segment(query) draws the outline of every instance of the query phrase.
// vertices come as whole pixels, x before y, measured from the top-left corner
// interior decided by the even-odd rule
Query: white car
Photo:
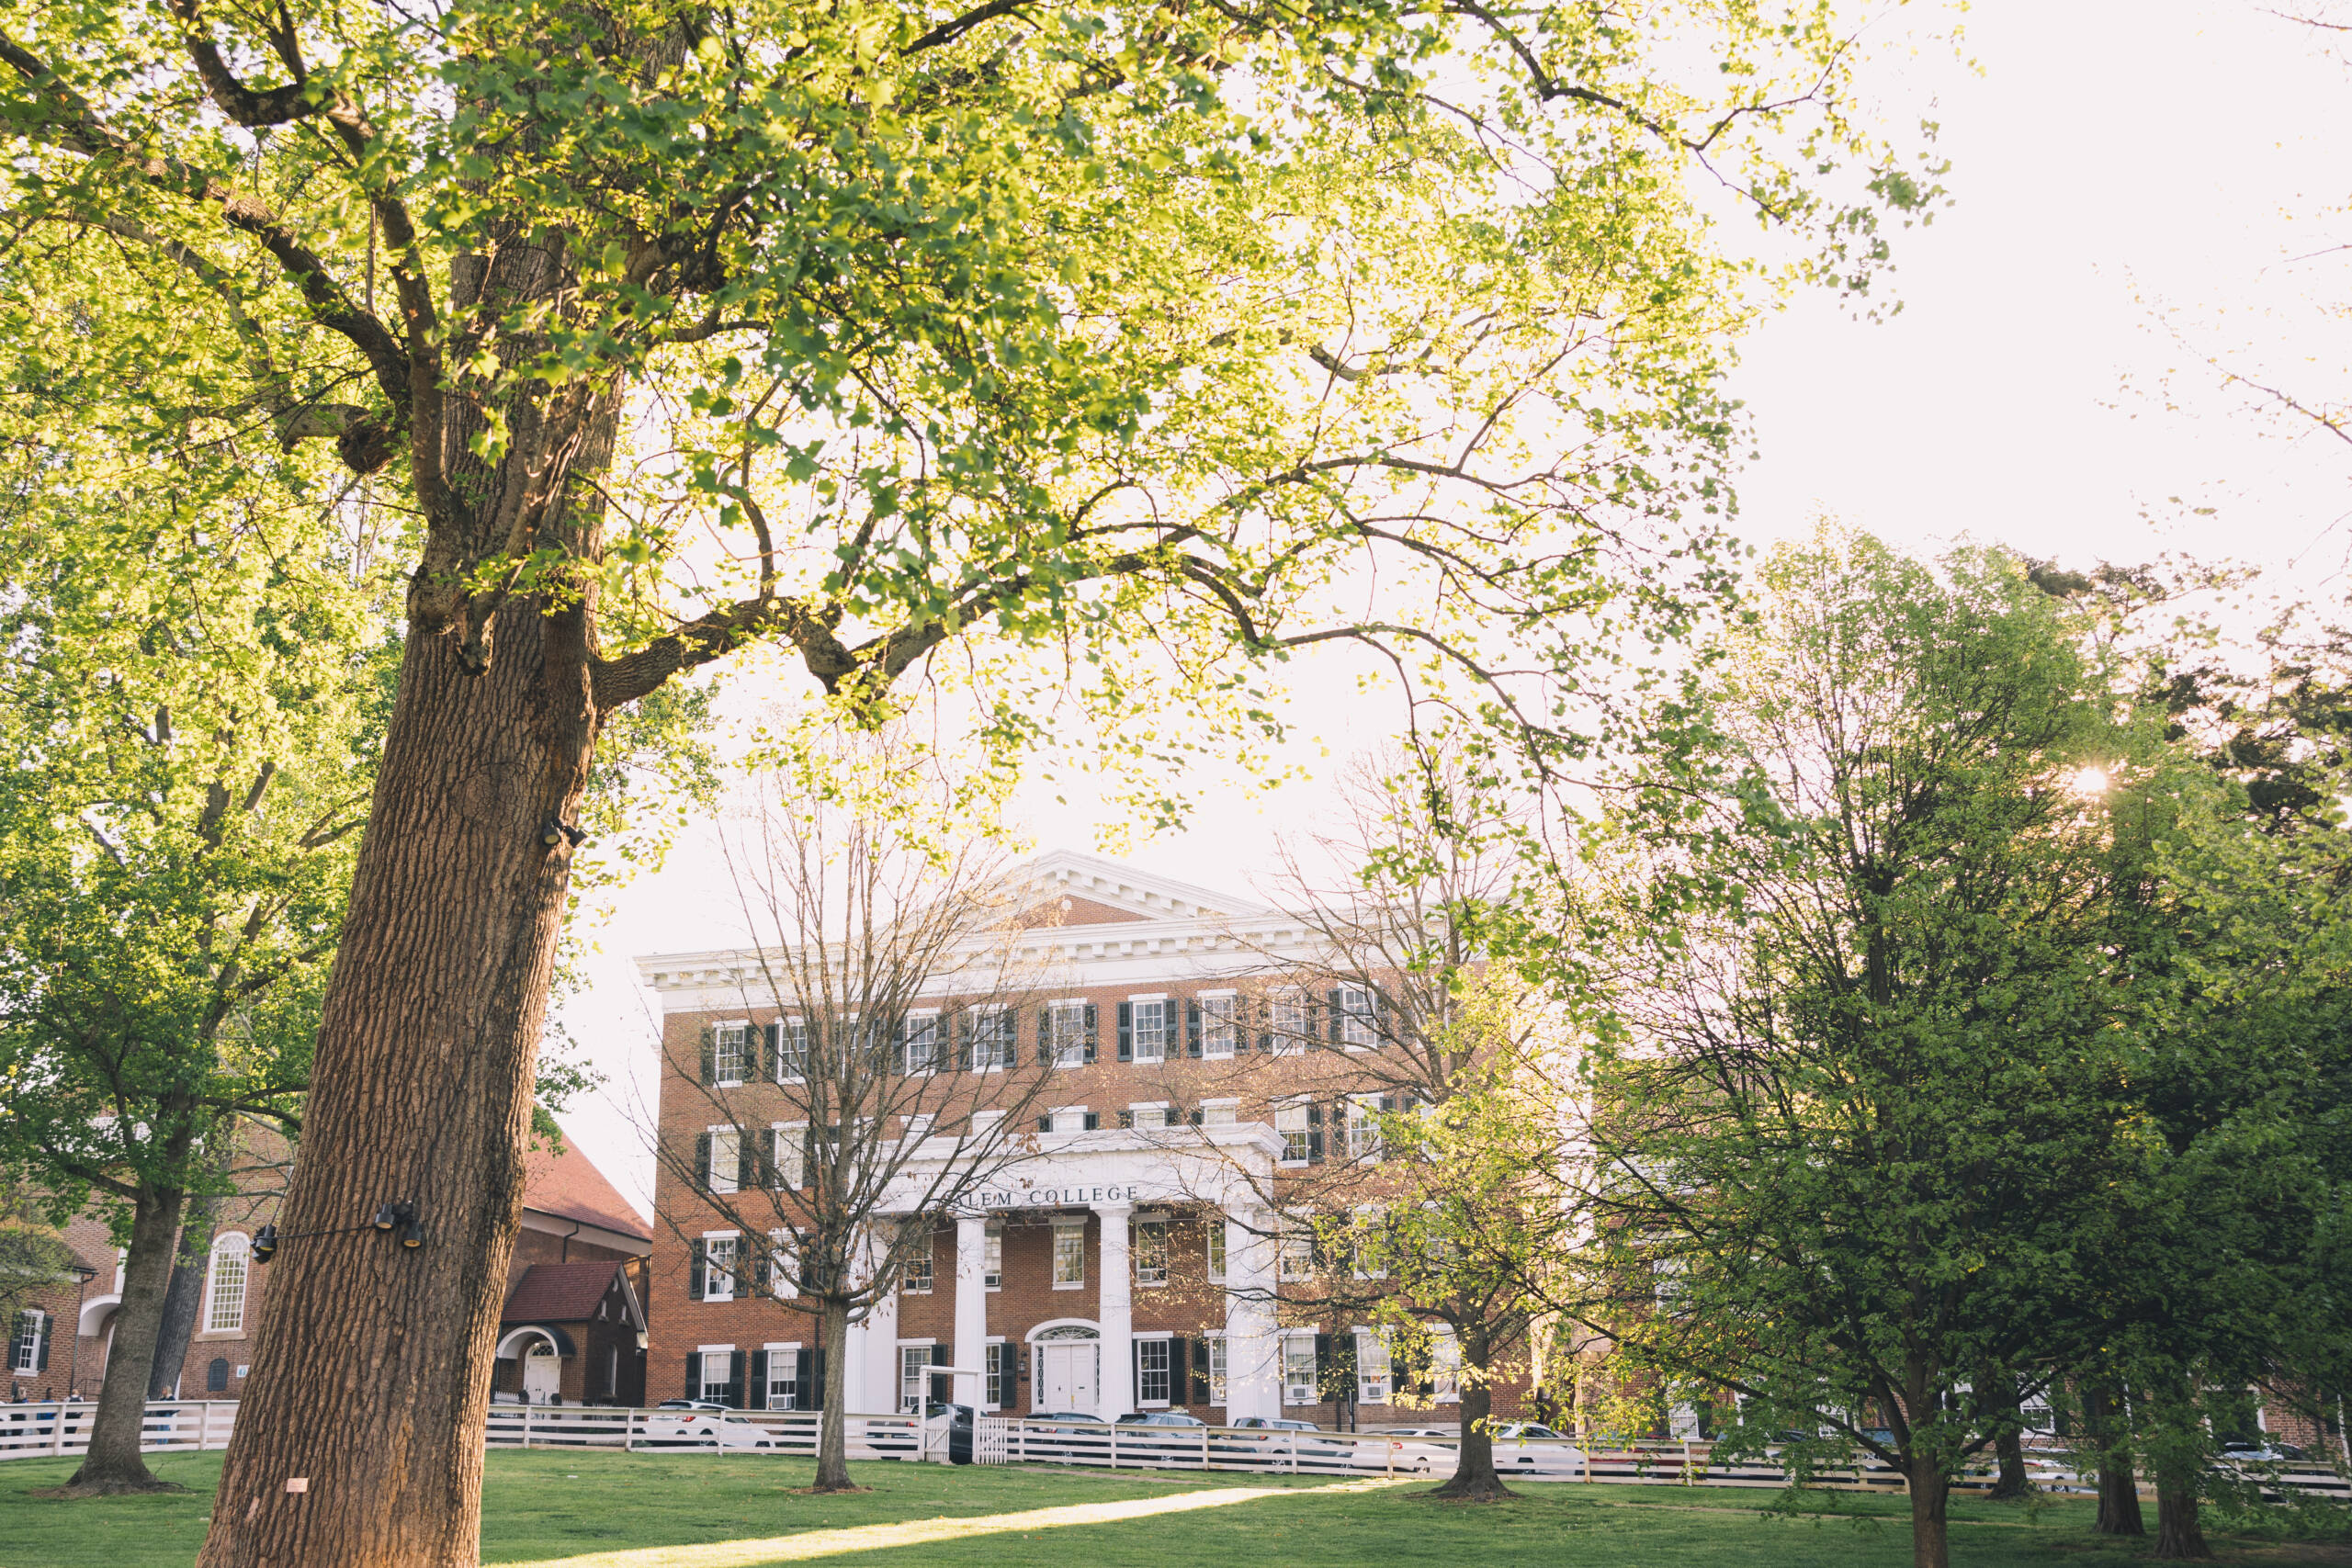
[[[722,1450],[766,1450],[782,1446],[767,1430],[737,1413],[724,1410],[660,1410],[648,1418],[640,1442],[651,1445],[716,1448]]]
[[[1533,1478],[1574,1479],[1583,1472],[1584,1456],[1568,1438],[1549,1427],[1536,1423],[1510,1423],[1492,1430],[1493,1461],[1498,1473],[1514,1473]]]

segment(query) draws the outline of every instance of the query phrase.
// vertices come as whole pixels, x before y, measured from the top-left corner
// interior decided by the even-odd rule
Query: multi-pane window
[[[1292,1335],[1283,1340],[1283,1404],[1293,1405],[1306,1405],[1320,1404],[1315,1339],[1310,1336]]]
[[[1157,1063],[1166,1060],[1176,1036],[1176,1003],[1166,999],[1132,1002],[1133,1055],[1135,1061]]]
[[[1221,1337],[1208,1339],[1208,1374],[1210,1403],[1221,1405],[1227,1404],[1228,1382],[1228,1348],[1227,1340]]]
[[[1084,1108],[1062,1108],[1052,1111],[1050,1119],[1050,1130],[1056,1133],[1078,1132],[1086,1130],[1088,1113]]]
[[[14,1372],[30,1373],[40,1370],[40,1353],[47,1330],[48,1314],[38,1309],[26,1309],[17,1314],[9,1348],[9,1368]]]
[[[1139,1403],[1145,1404],[1165,1404],[1170,1402],[1170,1340],[1164,1338],[1136,1340],[1138,1378],[1137,1395]]]
[[[1009,1068],[1013,1065],[1015,1051],[1015,1022],[1013,1013],[1007,1008],[974,1010],[970,1018],[972,1067],[983,1071]]]
[[[1298,1102],[1276,1107],[1275,1127],[1283,1143],[1283,1160],[1294,1162],[1306,1162],[1310,1158],[1311,1134],[1308,1104]]]
[[[1339,987],[1341,1043],[1347,1046],[1363,1049],[1372,1049],[1379,1043],[1373,994],[1366,987],[1345,985]]]
[[[985,1234],[984,1247],[983,1278],[984,1288],[990,1290],[1001,1289],[1002,1280],[1002,1233],[992,1225]]]
[[[1201,1123],[1204,1127],[1228,1126],[1237,1124],[1238,1120],[1238,1106],[1234,1100],[1204,1101],[1202,1106]]]
[[[1378,1119],[1381,1107],[1380,1097],[1374,1095],[1357,1095],[1346,1100],[1346,1134],[1348,1152],[1351,1159],[1367,1163],[1377,1162],[1382,1156],[1381,1127]]]
[[[769,1146],[768,1170],[773,1183],[781,1188],[796,1190],[806,1186],[807,1122],[775,1123],[768,1130]]]
[[[1132,1246],[1135,1279],[1137,1285],[1155,1286],[1166,1284],[1169,1277],[1168,1256],[1168,1224],[1164,1221],[1139,1222],[1136,1226]]]
[[[749,1076],[750,1026],[744,1022],[717,1025],[713,1032],[713,1048],[714,1076],[718,1085],[734,1085],[743,1083]]]
[[[741,1171],[741,1134],[739,1129],[726,1127],[709,1129],[710,1164],[708,1174],[708,1190],[716,1195],[738,1191]]]
[[[1388,1344],[1375,1332],[1360,1328],[1356,1334],[1357,1402],[1366,1404],[1385,1404],[1389,1403],[1391,1388],[1391,1358]]]
[[[899,1409],[906,1412],[921,1412],[928,1396],[931,1368],[931,1348],[927,1346],[901,1346],[900,1350],[900,1388]]]
[[[1210,1059],[1229,1058],[1235,1055],[1238,1039],[1238,998],[1231,995],[1202,997],[1199,1001],[1203,1026],[1203,1055]]]
[[[733,1235],[704,1237],[705,1269],[703,1299],[707,1301],[729,1301],[735,1296],[735,1274],[740,1239]]]
[[[205,1325],[209,1332],[242,1332],[249,1274],[250,1244],[246,1236],[237,1232],[219,1236],[210,1251]]]
[[[1085,1284],[1085,1233],[1081,1224],[1060,1224],[1054,1228],[1052,1283],[1055,1289],[1080,1289]]]
[[[1129,1125],[1140,1130],[1165,1130],[1170,1123],[1170,1110],[1163,1104],[1132,1106],[1128,1111]]]
[[[1050,1045],[1054,1064],[1058,1066],[1076,1066],[1083,1065],[1085,1058],[1085,1004],[1081,1002],[1055,1002],[1048,1007],[1046,1017],[1051,1035]]]
[[[731,1348],[713,1349],[706,1348],[699,1356],[701,1369],[699,1396],[705,1401],[716,1404],[728,1404],[731,1393],[732,1354]]]
[[[770,1246],[768,1257],[768,1287],[772,1294],[781,1300],[797,1296],[797,1258],[791,1232],[779,1229],[768,1232]]]
[[[1219,1284],[1226,1282],[1227,1275],[1227,1223],[1222,1218],[1212,1215],[1206,1225],[1206,1272],[1209,1282]]]
[[[910,1251],[906,1260],[901,1278],[901,1290],[908,1294],[931,1294],[934,1287],[934,1242],[927,1221],[908,1222]]]
[[[1278,1275],[1281,1280],[1292,1281],[1311,1280],[1314,1276],[1314,1237],[1311,1229],[1294,1227],[1284,1230],[1278,1242]]]
[[[1308,1031],[1307,1006],[1304,993],[1295,990],[1276,993],[1271,999],[1268,1017],[1271,1050],[1276,1054],[1295,1053],[1304,1048]]]
[[[910,1015],[903,1022],[903,1044],[901,1054],[901,1071],[910,1074],[935,1072],[942,1065],[944,1043],[941,1018],[935,1014]]]
[[[1350,1242],[1351,1259],[1354,1276],[1359,1279],[1385,1279],[1387,1274],[1387,1256],[1386,1213],[1384,1207],[1375,1204],[1359,1206],[1352,1212]]]
[[[1461,1347],[1451,1327],[1445,1326],[1432,1330],[1430,1344],[1430,1368],[1432,1390],[1435,1399],[1442,1402],[1457,1401],[1460,1393]]]
[[[798,1358],[795,1348],[770,1345],[767,1348],[767,1408],[775,1410],[797,1410],[802,1408],[797,1375]]]
[[[805,1077],[808,1070],[809,1045],[808,1023],[803,1019],[787,1019],[778,1021],[775,1071],[778,1082],[797,1082]]]

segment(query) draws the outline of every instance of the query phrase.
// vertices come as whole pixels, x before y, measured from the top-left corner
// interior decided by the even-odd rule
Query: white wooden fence
[[[982,1415],[973,1433],[972,1458],[978,1462],[1337,1476],[1447,1477],[1454,1469],[1459,1443],[1450,1438],[1265,1429],[1125,1426]],[[813,1412],[744,1411],[712,1413],[580,1406],[497,1404],[491,1409],[485,1438],[489,1448],[611,1449],[626,1451],[741,1452],[814,1456],[822,1416]],[[1787,1473],[1772,1460],[1716,1461],[1708,1443],[1643,1443],[1587,1451],[1570,1441],[1496,1442],[1496,1466],[1505,1479],[1772,1489],[1787,1485]],[[0,1459],[78,1455],[85,1451],[95,1403],[0,1404]],[[850,1459],[948,1461],[952,1444],[945,1423],[900,1415],[845,1416]],[[141,1448],[150,1452],[225,1449],[238,1411],[235,1401],[165,1401],[148,1404]],[[2246,1468],[2267,1486],[2352,1500],[2347,1478],[2324,1464],[2290,1463]],[[1814,1472],[1813,1485],[1899,1495],[1905,1487],[1900,1472],[1874,1462]],[[2060,1492],[2088,1489],[2060,1454],[2030,1455],[2036,1484]],[[1962,1494],[1989,1488],[1990,1475],[1973,1475],[1956,1485]]]

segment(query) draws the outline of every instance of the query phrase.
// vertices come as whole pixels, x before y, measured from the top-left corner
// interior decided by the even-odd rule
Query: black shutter
[[[1131,1062],[1133,1058],[1134,1030],[1132,1003],[1121,1002],[1117,1006],[1116,1039],[1117,1059],[1122,1062]]]
[[[783,1151],[780,1144],[785,1133],[774,1127],[763,1130],[759,1145],[761,1152],[760,1186],[764,1190],[775,1190],[780,1185],[780,1171]]]
[[[807,1353],[808,1371],[803,1381],[802,1408],[811,1410],[823,1410],[826,1394],[826,1349],[820,1348]]]
[[[690,1241],[690,1300],[702,1300],[706,1293],[707,1257],[707,1244],[702,1238]]]
[[[1320,1162],[1324,1156],[1323,1115],[1321,1106],[1310,1103],[1306,1109],[1308,1158],[1310,1162]]]
[[[695,1178],[698,1187],[707,1191],[710,1188],[712,1170],[712,1135],[707,1132],[696,1135],[695,1145]]]
[[[715,1035],[712,1030],[706,1028],[699,1032],[699,1082],[706,1087],[716,1084],[716,1053]]]
[[[1204,1112],[1201,1107],[1196,1106],[1191,1109],[1188,1114],[1189,1124],[1196,1129],[1204,1125]]]
[[[1143,1371],[1141,1354],[1142,1339],[1131,1339],[1131,1386],[1137,1407],[1141,1404],[1143,1397]]]
[[[1052,1009],[1048,1006],[1038,1009],[1035,1043],[1037,1066],[1052,1066],[1054,1059],[1054,1052],[1052,1035]]]
[[[1328,1386],[1329,1397],[1351,1404],[1355,1403],[1357,1392],[1355,1382],[1355,1350],[1356,1337],[1352,1332],[1333,1337],[1331,1368]]]
[[[54,1330],[55,1317],[44,1312],[38,1320],[37,1359],[35,1371],[42,1373],[49,1370],[51,1348],[55,1337]]]
[[[682,1396],[689,1400],[699,1400],[702,1395],[701,1363],[702,1358],[699,1352],[686,1354],[685,1359],[684,1384]]]
[[[1271,1025],[1271,1005],[1265,998],[1252,998],[1251,1010],[1257,1022],[1258,1050],[1262,1054],[1271,1054],[1274,1048]],[[1238,1041],[1237,1049],[1242,1048]]]
[[[1386,1043],[1385,1010],[1380,993],[1374,988],[1367,987],[1365,992],[1374,1045],[1378,1046]]]
[[[752,1255],[752,1278],[754,1293],[763,1296],[772,1293],[774,1287],[773,1250],[765,1247],[755,1247]]]
[[[1333,987],[1327,994],[1328,1016],[1327,1027],[1329,1045],[1335,1049],[1344,1044],[1345,991],[1343,987]]]
[[[907,1050],[908,1043],[908,1020],[901,1018],[892,1025],[890,1032],[890,1066],[888,1071],[904,1071],[908,1066]]]
[[[1191,1341],[1190,1360],[1190,1403],[1205,1407],[1212,1403],[1210,1346],[1206,1338]]]
[[[956,1013],[953,1025],[956,1056],[956,1065],[959,1070],[968,1072],[974,1070],[974,1061],[972,1041],[973,1019],[969,1010]]]
[[[1038,1116],[1038,1130],[1041,1134],[1052,1132],[1052,1119],[1049,1114]]]
[[[1091,1131],[1099,1130],[1100,1124],[1099,1114],[1091,1111],[1084,1112],[1084,1130]]]
[[[779,1021],[763,1025],[761,1030],[762,1055],[759,1072],[763,1081],[774,1082],[778,1080],[779,1038],[784,1024]]]
[[[732,1408],[744,1408],[746,1353],[737,1349],[729,1354],[728,1393],[724,1403]]]
[[[1189,999],[1186,1004],[1186,1055],[1196,1059],[1203,1055],[1203,1038],[1204,1031],[1203,1010],[1198,999]]]
[[[739,1190],[754,1189],[760,1185],[757,1168],[757,1147],[754,1142],[744,1137],[739,1128],[736,1137],[736,1185]]]
[[[1333,1336],[1318,1333],[1315,1337],[1315,1351],[1317,1380],[1317,1402],[1321,1403],[1330,1398],[1329,1390],[1332,1385],[1333,1359]]]
[[[795,1352],[795,1408],[800,1410],[819,1409],[821,1397],[820,1382],[812,1381],[812,1350],[803,1348]]]
[[[811,1188],[816,1184],[819,1163],[819,1153],[821,1146],[817,1129],[812,1125],[802,1132],[802,1184],[804,1188]]]
[[[1135,1112],[1130,1109],[1119,1111],[1118,1115],[1118,1124],[1123,1129],[1132,1129],[1135,1125]]]
[[[749,1382],[745,1391],[745,1409],[764,1410],[767,1406],[769,1351],[763,1349],[752,1352],[750,1356]]]
[[[1096,1005],[1090,1002],[1085,1004],[1083,1022],[1083,1061],[1088,1064],[1093,1064],[1097,1058],[1098,1014]]]

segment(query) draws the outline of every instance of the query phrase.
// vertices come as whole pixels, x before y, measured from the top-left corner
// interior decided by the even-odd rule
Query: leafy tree
[[[1243,739],[1272,723],[1253,670],[1326,641],[1451,680],[1472,715],[1555,765],[1608,724],[1586,696],[1621,649],[1677,633],[1722,583],[1712,532],[1734,430],[1719,346],[1774,279],[1728,255],[1705,209],[1715,191],[1792,239],[1798,276],[1863,287],[1883,252],[1876,217],[1928,193],[1851,118],[1852,41],[1823,0],[1697,0],[1633,18],[1581,7],[1044,8],[995,0],[967,8],[474,0],[431,9],[292,3],[264,11],[165,1],[33,7],[0,32],[11,225],[41,240],[11,252],[4,326],[17,419],[43,423],[94,411],[161,453],[320,442],[373,484],[409,582],[404,654],[285,1217],[289,1230],[329,1229],[401,1192],[436,1217],[432,1246],[365,1280],[316,1247],[280,1258],[206,1562],[347,1554],[385,1562],[470,1561],[497,1278],[511,1247],[532,1069],[592,753],[618,714],[751,639],[774,639],[844,706],[868,708],[951,640],[971,647],[989,742],[1010,751],[1064,720],[1114,752],[1170,750],[1143,695],[1170,695]],[[317,1367],[368,1365],[378,1398],[359,1416],[312,1397]]]
[[[167,488],[121,464],[102,437],[40,447],[16,468],[0,533],[0,1156],[68,1207],[94,1193],[118,1218],[127,1249],[123,1289],[88,1456],[70,1486],[85,1494],[156,1487],[140,1455],[141,1420],[184,1203],[220,1185],[234,1123],[246,1117],[295,1124],[370,782],[368,749],[390,663],[379,582],[350,571],[325,499],[199,471]]]
[[[1821,1428],[1900,1469],[1910,1486],[1915,1562],[1944,1568],[1948,1483],[1994,1438],[2018,1393],[2038,1388],[2089,1269],[2080,1252],[2099,1226],[2122,1113],[2128,1017],[2109,956],[2124,813],[2109,776],[2148,756],[2153,739],[2120,711],[2082,627],[2003,554],[1960,550],[1930,569],[1867,538],[1826,534],[1770,558],[1755,623],[1736,633],[1705,691],[1713,742],[1647,782],[1673,810],[1625,814],[1608,886],[1611,1036],[1594,1053],[1587,1314],[1631,1371],[1685,1397],[1740,1396],[1734,1450]]]

